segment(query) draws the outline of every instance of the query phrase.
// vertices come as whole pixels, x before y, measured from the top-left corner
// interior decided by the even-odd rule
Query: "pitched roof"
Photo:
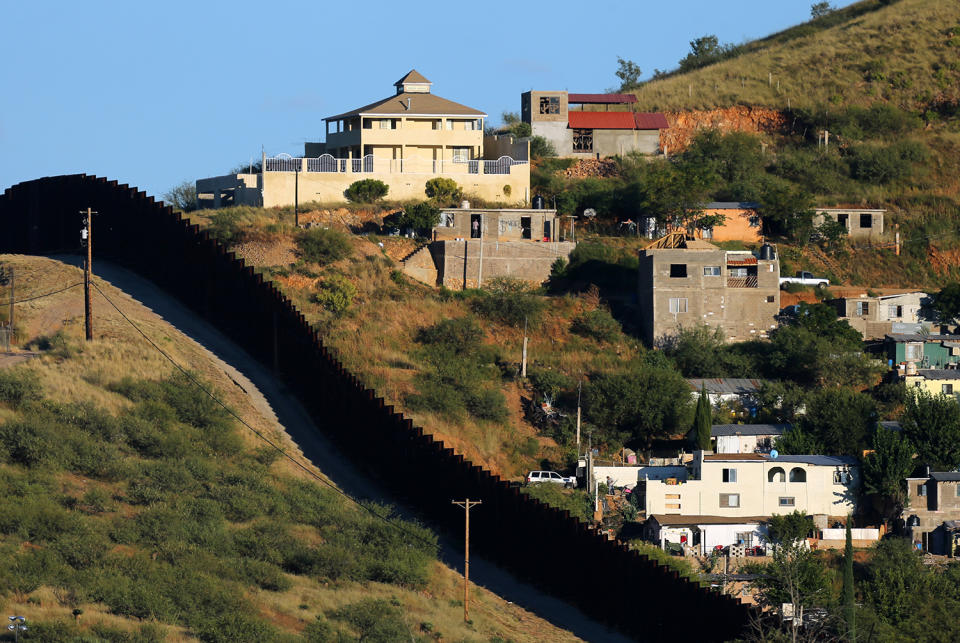
[[[761,454],[751,453],[730,453],[726,454],[706,454],[702,457],[704,461],[762,461],[766,459]]]
[[[956,369],[918,369],[916,373],[926,379],[935,380],[956,380],[960,379],[960,370]]]
[[[585,104],[628,104],[637,102],[637,96],[633,94],[600,94],[578,93],[570,93],[568,96],[568,103]]]
[[[423,93],[400,93],[370,104],[338,115],[327,117],[325,121],[336,120],[361,115],[395,115],[399,116],[444,115],[486,117],[485,113],[433,94]],[[409,99],[409,110],[407,107]]]
[[[570,128],[579,129],[627,129],[631,130],[638,129],[642,130],[665,129],[669,127],[664,115],[659,113],[601,112],[569,111],[568,116],[568,123]]]
[[[858,460],[854,457],[848,456],[804,455],[779,455],[775,458],[765,454],[745,453],[735,453],[731,454],[704,454],[703,461],[768,461],[772,463],[801,463],[819,466],[836,466],[857,464]]]
[[[685,526],[731,524],[759,524],[766,523],[771,518],[759,516],[735,517],[704,515],[680,515],[654,514],[649,517],[654,519],[662,526]]]
[[[792,424],[723,424],[711,426],[711,436],[717,436],[748,435],[781,435],[792,428]]]
[[[406,83],[427,83],[432,84],[430,81],[414,69],[413,69],[395,83],[395,87]]]
[[[956,482],[960,481],[960,472],[933,472],[929,475],[932,479],[938,482]]]
[[[929,334],[925,335],[917,333],[891,333],[886,335],[886,338],[890,339],[896,342],[913,342],[936,341],[942,341],[955,342],[960,341],[960,335]]]
[[[762,384],[762,380],[741,378],[693,378],[685,380],[695,390],[699,391],[705,386],[708,394],[736,394],[740,395],[754,393],[758,391]]]
[[[703,209],[755,209],[759,208],[759,204],[755,202],[710,202],[703,205]]]

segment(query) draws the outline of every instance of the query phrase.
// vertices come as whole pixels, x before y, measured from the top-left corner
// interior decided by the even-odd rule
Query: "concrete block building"
[[[652,346],[682,328],[689,328],[701,324],[721,328],[728,342],[766,337],[768,332],[777,326],[774,318],[780,310],[779,264],[774,251],[767,245],[757,254],[747,251],[727,251],[702,240],[689,240],[680,232],[657,241],[639,253],[638,290],[641,324],[645,340]]]
[[[936,554],[953,556],[957,555],[960,542],[960,472],[937,472],[925,467],[907,478],[908,502],[902,516],[913,541],[925,551]]]
[[[663,113],[644,113],[629,111],[629,106],[637,102],[634,94],[581,94],[562,91],[531,91],[521,94],[521,120],[531,125],[532,136],[541,136],[551,143],[560,157],[571,158],[599,158],[637,152],[644,154],[656,154],[660,152],[660,131],[669,126]],[[582,108],[587,105],[608,110],[612,107],[617,111],[587,111]]]
[[[850,326],[861,332],[865,339],[881,339],[894,331],[895,327],[898,332],[920,332],[922,327],[921,310],[932,302],[927,292],[913,292],[871,297],[864,294],[858,297],[846,297],[829,300],[828,304],[835,308],[839,318],[846,320]]]
[[[303,157],[294,157],[284,154],[273,157],[263,156],[261,172],[198,179],[196,185],[200,207],[219,207],[227,205],[255,205],[270,207],[313,201],[332,203],[345,201],[344,192],[354,181],[376,178],[389,186],[388,198],[397,200],[425,198],[425,182],[431,178],[444,177],[454,179],[466,194],[476,195],[485,200],[525,204],[529,202],[529,144],[506,136],[484,136],[485,113],[432,93],[432,83],[413,69],[396,82],[394,94],[372,103],[324,119],[326,141],[306,144]]]
[[[818,226],[828,219],[835,221],[844,226],[850,239],[863,240],[879,239],[884,233],[884,209],[840,208],[817,208],[813,221],[814,226]]]

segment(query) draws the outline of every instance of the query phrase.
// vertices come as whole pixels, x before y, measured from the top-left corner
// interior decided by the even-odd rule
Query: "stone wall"
[[[568,258],[576,244],[572,242],[507,242],[483,241],[482,271],[480,259],[481,244],[479,240],[463,241],[438,241],[431,244],[431,250],[437,263],[438,283],[452,289],[475,288],[497,277],[516,278],[538,286],[549,278],[552,265],[558,257]]]

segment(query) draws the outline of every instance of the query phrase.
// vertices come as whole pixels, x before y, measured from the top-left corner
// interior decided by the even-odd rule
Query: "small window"
[[[869,302],[857,302],[857,316],[864,316],[869,314]]]
[[[453,120],[451,119],[446,119],[445,124],[445,129],[448,130],[453,130]]]
[[[393,129],[393,123],[392,119],[381,119],[379,122],[379,129]]]
[[[945,395],[952,395],[953,393],[953,384],[943,384],[941,388],[941,392]]]
[[[768,473],[768,482],[773,483],[781,483],[785,482],[785,470],[779,467],[775,467],[770,469]]]
[[[687,278],[687,264],[670,264],[670,278]]]
[[[872,227],[872,215],[868,214],[860,214],[860,228],[868,228],[868,229]]]
[[[560,102],[559,97],[554,96],[552,97],[541,97],[539,104],[539,114],[560,114]]]
[[[752,227],[759,227],[760,225],[760,217],[755,215],[749,217],[749,226]]]
[[[779,497],[779,506],[784,507],[795,507],[795,497]]]
[[[713,239],[713,227],[707,228],[700,228],[702,239]]]
[[[806,472],[803,468],[796,467],[790,470],[789,477],[789,482],[806,482]]]
[[[923,355],[923,344],[918,342],[916,343],[909,343],[905,344],[905,359],[911,361],[919,361]]]
[[[573,129],[573,152],[593,152],[593,129]]]
[[[927,495],[927,491],[926,484],[921,482],[918,486],[917,491],[917,495],[921,497],[926,497]]]
[[[734,483],[737,482],[737,470],[734,468],[724,468],[722,471],[722,481],[726,483],[726,482],[730,482]]]
[[[703,269],[704,276],[721,276],[721,266],[705,266]]]
[[[740,494],[736,493],[725,494],[724,492],[719,495],[719,506],[722,508],[740,508]]]
[[[728,276],[733,277],[748,277],[749,273],[748,268],[744,267],[728,267]]]
[[[960,485],[955,485],[955,495],[958,497],[960,497]]]
[[[774,303],[775,301],[775,296],[771,295],[768,295],[766,298],[766,302],[769,303]]]
[[[670,298],[669,303],[669,312],[674,314],[681,313],[688,313],[688,298]]]
[[[850,473],[847,471],[843,471],[839,470],[834,472],[833,479],[834,484],[840,484],[845,485],[850,482]]]
[[[470,148],[466,147],[453,147],[452,150],[452,161],[455,163],[467,163],[469,159],[470,153]]]
[[[900,305],[889,305],[888,310],[888,316],[892,318],[899,318],[903,316],[903,307]]]

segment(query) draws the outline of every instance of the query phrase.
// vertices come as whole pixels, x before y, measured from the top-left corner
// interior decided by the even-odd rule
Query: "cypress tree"
[[[701,391],[696,410],[693,429],[695,442],[698,448],[702,450],[709,450],[711,446],[710,438],[711,434],[712,418],[711,407],[708,395],[704,384]]]
[[[844,557],[843,580],[843,607],[844,617],[847,627],[848,639],[851,643],[856,639],[855,616],[854,578],[853,569],[853,554],[851,524],[851,518],[848,514],[846,526],[846,537]]]

